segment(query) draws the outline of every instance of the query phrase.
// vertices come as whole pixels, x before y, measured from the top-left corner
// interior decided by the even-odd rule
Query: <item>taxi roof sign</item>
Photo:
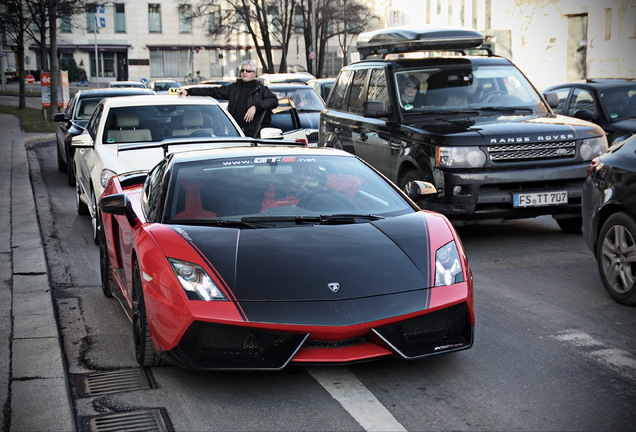
[[[483,34],[474,30],[457,27],[429,26],[401,26],[361,33],[358,37],[356,48],[363,59],[371,55],[381,55],[428,50],[460,50],[481,47],[485,38]]]

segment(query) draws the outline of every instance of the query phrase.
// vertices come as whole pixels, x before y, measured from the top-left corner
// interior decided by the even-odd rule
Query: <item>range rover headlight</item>
[[[206,301],[217,300],[227,300],[222,292],[202,267],[196,264],[171,258],[168,259],[182,287],[186,292],[190,300],[202,300]]]
[[[482,167],[485,165],[487,158],[485,153],[477,146],[458,146],[454,147],[439,147],[437,151],[437,163],[440,168],[477,168]]]
[[[458,251],[454,240],[436,250],[435,273],[435,286],[444,286],[449,285],[463,281],[462,267]]]
[[[607,138],[604,136],[594,138],[584,139],[580,147],[580,152],[581,158],[585,161],[591,160],[600,155],[606,152],[608,148]]]

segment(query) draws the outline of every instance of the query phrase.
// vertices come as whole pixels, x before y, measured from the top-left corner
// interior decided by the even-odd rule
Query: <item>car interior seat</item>
[[[177,137],[188,136],[195,134],[201,136],[216,136],[214,129],[215,128],[207,127],[202,111],[191,109],[186,109],[183,114],[181,127],[172,129],[172,136],[179,136]]]
[[[152,135],[150,129],[141,129],[139,119],[135,112],[129,110],[114,112],[114,120],[108,133],[108,142],[111,143],[113,142],[118,143],[135,142],[152,141]]]
[[[81,109],[80,114],[78,117],[80,119],[89,119],[94,111],[96,107],[98,102],[96,101],[88,101],[83,104],[83,105]]]

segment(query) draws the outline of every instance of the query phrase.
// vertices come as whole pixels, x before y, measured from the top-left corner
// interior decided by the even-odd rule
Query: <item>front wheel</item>
[[[599,272],[604,286],[608,293],[619,303],[627,305],[636,305],[636,222],[624,213],[616,213],[608,218],[602,227],[599,235],[596,254]]]
[[[150,336],[144,298],[139,265],[135,262],[133,270],[133,290],[132,313],[133,339],[136,359],[139,364],[144,367],[151,366],[157,366],[161,364],[159,356],[154,350]]]
[[[105,296],[110,298],[113,297],[112,289],[115,283],[111,270],[104,232],[103,227],[100,231],[100,271],[102,291]]]
[[[78,215],[80,215],[84,216],[89,214],[89,210],[87,205],[82,201],[81,196],[81,189],[79,183],[80,182],[76,182],[76,187],[75,185],[76,192],[75,197],[76,195],[76,203],[77,211]]]
[[[91,220],[91,225],[93,241],[96,245],[100,245],[100,238],[99,234],[101,221],[100,213],[98,208],[96,199],[95,194],[92,189],[90,195],[90,200],[92,209]]]

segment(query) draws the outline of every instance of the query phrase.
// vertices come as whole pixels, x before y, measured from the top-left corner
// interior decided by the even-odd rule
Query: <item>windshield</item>
[[[165,139],[191,137],[239,137],[240,133],[227,114],[217,105],[193,105],[159,105],[111,108],[108,112],[103,139],[104,144],[110,144],[134,142],[157,142]]]
[[[166,203],[166,223],[197,223],[214,220],[225,222],[221,226],[237,226],[226,222],[230,221],[254,224],[260,221],[268,223],[278,222],[291,223],[334,221],[330,216],[345,215],[348,223],[354,223],[410,213],[415,211],[408,202],[384,179],[356,158],[336,156],[312,156],[291,155],[280,157],[249,157],[237,159],[208,160],[178,164],[174,167]]]
[[[318,93],[311,87],[307,85],[307,88],[298,88],[286,90],[272,89],[272,91],[279,99],[284,98],[291,98],[293,101],[298,111],[321,111],[324,107],[324,102]]]
[[[451,67],[432,67],[406,70],[395,73],[396,86],[399,90],[402,112],[430,112],[465,110],[474,110],[498,108],[525,109],[533,112],[545,110],[539,96],[523,75],[513,66],[455,66]]]

